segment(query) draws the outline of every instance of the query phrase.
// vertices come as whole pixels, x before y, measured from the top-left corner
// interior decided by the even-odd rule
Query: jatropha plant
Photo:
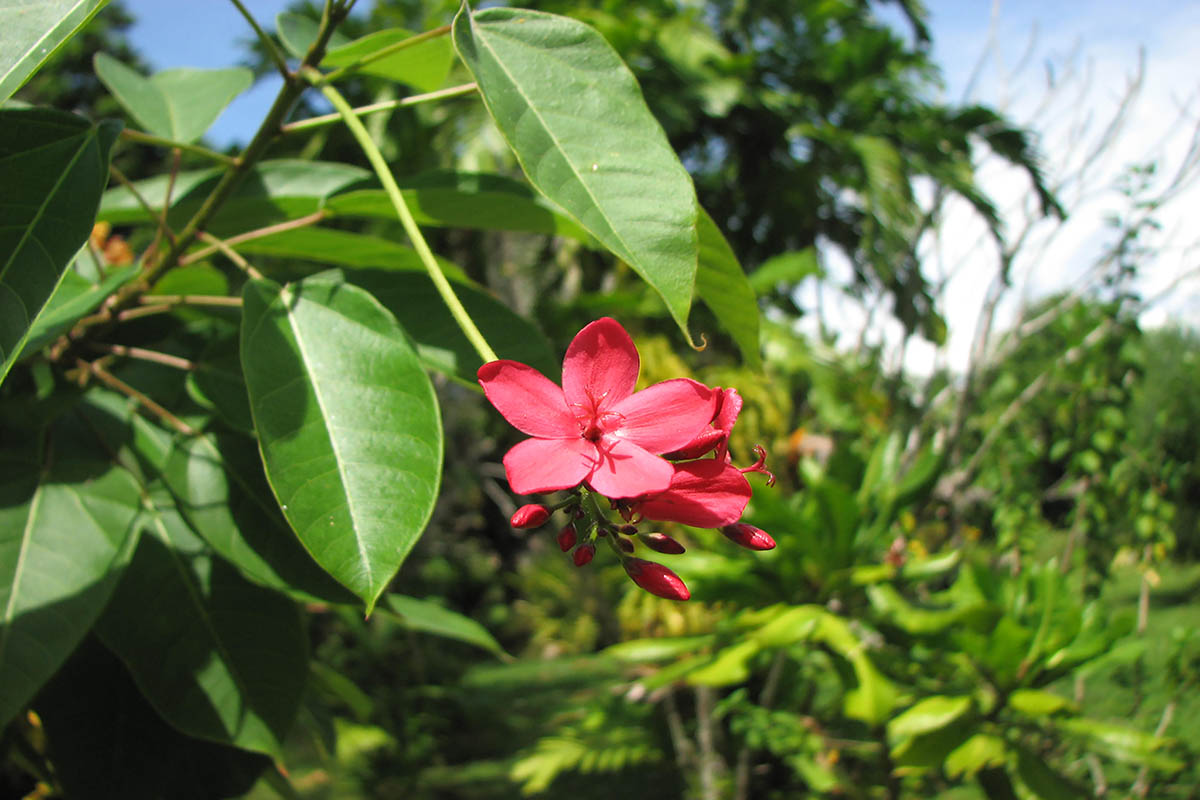
[[[494,360],[480,367],[477,377],[488,399],[513,426],[532,437],[511,448],[502,460],[512,491],[524,495],[567,490],[567,498],[550,506],[529,504],[517,509],[510,522],[522,530],[547,524],[553,510],[564,510],[571,519],[558,535],[558,544],[580,567],[592,561],[598,540],[606,539],[633,581],[648,592],[668,599],[687,600],[691,594],[677,574],[661,564],[634,557],[636,539],[660,554],[684,553],[683,546],[667,534],[642,532],[637,527],[644,519],[720,529],[731,541],[753,550],[769,550],[776,545],[768,533],[739,521],[753,492],[745,474],[761,471],[771,486],[775,478],[765,467],[765,449],[756,446],[757,462],[743,469],[733,465],[727,443],[743,403],[735,388],[710,387],[688,378],[667,380],[635,392],[641,361],[631,337],[617,321],[605,317],[584,327],[573,339],[564,357],[561,388],[530,366],[511,360]],[[605,511],[603,500],[624,522],[614,522]]]

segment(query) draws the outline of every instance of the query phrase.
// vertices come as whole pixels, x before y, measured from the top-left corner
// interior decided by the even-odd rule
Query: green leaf
[[[1073,704],[1067,699],[1048,691],[1033,689],[1017,689],[1008,696],[1008,706],[1016,711],[1033,716],[1040,716],[1051,715],[1063,710],[1072,708]]]
[[[1003,767],[1007,761],[1007,749],[1004,739],[991,734],[976,733],[947,755],[944,761],[944,769],[950,778],[973,777],[980,771],[989,767]]]
[[[445,608],[437,603],[397,594],[388,594],[387,601],[389,608],[403,619],[404,624],[411,629],[459,641],[479,647],[501,656],[508,655],[487,629],[473,619]]]
[[[903,738],[892,750],[890,755],[896,766],[909,768],[926,769],[942,766],[953,752],[967,739],[975,733],[979,723],[977,719],[965,718],[950,723],[949,725],[912,736]]]
[[[1021,781],[1032,794],[1041,800],[1066,800],[1089,797],[1089,793],[1069,780],[1047,765],[1042,757],[1022,747],[1017,747],[1017,773]]]
[[[0,8],[0,104],[6,100],[43,64],[102,8],[107,4],[108,0],[39,0],[35,2],[9,3]]]
[[[367,74],[406,84],[422,92],[434,91],[444,84],[454,58],[453,46],[448,36],[436,36],[398,50],[382,58],[371,62],[356,70],[356,74]],[[410,32],[399,27],[372,33],[346,44],[329,49],[321,63],[323,67],[340,68],[413,36]]]
[[[348,274],[349,281],[368,290],[395,316],[411,339],[424,365],[474,387],[478,387],[476,374],[483,361],[460,329],[438,294],[430,278],[424,273],[400,273],[366,270]],[[471,318],[500,357],[515,360],[532,366],[551,378],[557,378],[560,366],[548,341],[535,325],[514,312],[484,289],[456,283],[453,288]]]
[[[923,699],[891,720],[887,726],[889,738],[896,740],[944,728],[965,715],[974,706],[971,697],[934,696]]]
[[[747,367],[760,371],[762,366],[759,348],[759,312],[756,296],[735,254],[709,214],[701,208],[698,229],[699,259],[696,277],[696,292],[731,335],[737,344]]]
[[[631,72],[608,43],[593,28],[572,19],[528,10],[493,8],[473,14],[464,6],[454,20],[453,33],[457,50],[475,78],[488,111],[507,140],[532,185],[574,217],[607,248],[627,263],[660,294],[684,334],[697,270],[697,202],[691,181],[645,102]]]
[[[251,441],[239,436],[206,435],[187,439],[177,439],[165,462],[162,478],[174,497],[178,512],[184,521],[220,555],[234,565],[251,581],[307,601],[353,602],[353,596],[321,570],[291,533],[271,497],[256,449]]]
[[[140,267],[134,264],[111,270],[99,283],[93,284],[71,269],[66,270],[57,288],[30,328],[21,356],[26,357],[71,328],[79,319],[95,310],[103,300],[138,274]]]
[[[1114,759],[1133,764],[1144,764],[1154,769],[1169,772],[1179,771],[1185,765],[1164,751],[1170,740],[1140,730],[1128,725],[1087,718],[1073,717],[1056,721],[1059,727],[1072,736],[1085,740],[1089,746]]]
[[[260,255],[354,268],[385,268],[389,270],[425,272],[425,267],[413,249],[384,238],[338,230],[314,227],[304,227],[279,232],[237,244],[235,249],[246,255]],[[456,265],[439,257],[438,261],[450,280],[466,280],[466,277]]]
[[[791,287],[810,276],[819,276],[823,274],[814,249],[809,248],[804,250],[784,253],[773,257],[764,262],[749,276],[749,283],[756,292],[766,292],[775,289],[780,283]]]
[[[210,554],[203,542],[178,520],[169,500],[159,499],[133,558],[96,629],[103,642],[127,667],[141,691],[164,719],[188,735],[275,756],[282,755],[282,743],[298,710],[307,674],[307,642],[298,608],[278,593],[246,582],[232,566]]]
[[[311,44],[316,40],[319,32],[319,21],[297,13],[285,12],[276,15],[276,29],[278,36],[288,53],[296,58],[303,58]],[[328,47],[334,48],[347,44],[350,40],[343,34],[335,30],[330,38]]]
[[[227,236],[265,225],[313,213],[321,209],[332,195],[358,186],[371,179],[371,172],[349,164],[282,159],[258,163],[237,187],[207,228],[214,235]],[[222,170],[210,169],[201,171],[181,173],[176,180],[167,222],[180,229],[200,207],[223,174]],[[104,193],[98,218],[116,224],[157,223],[157,217],[148,213],[128,188],[121,186]],[[134,183],[138,192],[153,209],[161,209],[167,195],[169,176],[164,175]]]
[[[201,138],[235,97],[250,87],[254,75],[248,68],[202,69],[183,68],[166,70],[147,78],[102,51],[94,56],[95,73],[117,100],[148,133],[180,143],[192,143]]]
[[[668,638],[654,638],[630,640],[613,645],[603,650],[604,654],[623,662],[632,663],[648,663],[666,660],[692,654],[711,646],[714,636],[708,635]]]
[[[37,461],[24,459],[7,448],[0,462],[0,613],[0,725],[5,724],[59,668],[96,620],[113,590],[133,539],[133,522],[140,504],[138,487],[128,473],[107,463],[69,459],[57,452],[53,469],[43,476]]]
[[[78,116],[50,110],[0,110],[0,186],[4,187],[3,209],[0,213],[0,382],[5,377],[24,346],[33,323],[54,292],[64,271],[90,235],[100,196],[107,181],[109,153],[119,131],[119,122],[90,123]]]
[[[249,790],[271,760],[260,754],[191,738],[170,725],[155,712],[116,657],[90,636],[36,698],[35,709],[43,724],[49,752],[53,753],[54,775],[68,797],[132,800],[208,800],[219,797],[240,797]]]
[[[415,353],[395,319],[368,293],[325,273],[284,287],[265,281],[250,281],[244,289],[242,363],[267,475],[284,514],[306,548],[326,571],[360,597],[369,612],[415,543],[431,515],[440,484],[443,442],[439,411],[431,385]]]

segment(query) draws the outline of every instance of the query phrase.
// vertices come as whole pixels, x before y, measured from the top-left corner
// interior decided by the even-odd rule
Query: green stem
[[[439,293],[457,323],[484,362],[496,361],[498,357],[482,335],[457,297],[441,269],[415,221],[392,174],[379,150],[349,104],[339,92],[331,86],[321,85],[321,91],[338,111],[346,125],[364,152],[384,187],[411,242]],[[303,74],[316,85],[320,85],[322,75],[314,69],[305,69]]]
[[[358,107],[352,110],[355,115],[360,116],[412,106],[423,103],[463,96],[476,91],[477,85],[474,82],[427,93],[413,95],[400,99],[381,102]],[[341,114],[333,113],[286,124],[281,129],[281,133],[288,134],[320,127],[341,121]]]
[[[448,34],[451,30],[451,25],[446,25],[402,40],[365,56],[348,65],[323,76],[320,82],[314,82],[314,85],[319,86],[333,82],[353,72],[370,63],[380,60],[404,49],[434,38]]]
[[[285,58],[273,39],[263,30],[249,11],[240,0],[231,0],[231,1],[253,29],[263,44],[276,67],[285,80],[289,77],[289,72]]]
[[[200,155],[206,158],[231,166],[237,163],[236,158],[220,153],[198,145],[180,142],[152,135],[138,130],[126,128],[120,132],[121,138],[132,142],[168,148],[172,148]]]

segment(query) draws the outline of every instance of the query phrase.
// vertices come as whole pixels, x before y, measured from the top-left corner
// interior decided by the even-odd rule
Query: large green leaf
[[[221,236],[239,233],[260,226],[312,213],[322,208],[329,197],[338,192],[357,187],[372,176],[367,170],[347,164],[283,159],[263,162],[253,168],[207,227],[208,231]],[[172,190],[172,205],[167,220],[172,226],[181,227],[202,204],[222,174],[222,170],[203,170],[179,174]],[[130,190],[122,186],[105,193],[97,218],[116,224],[155,223],[156,219],[147,212]],[[136,183],[135,188],[153,209],[161,209],[167,195],[169,176],[164,175]]]
[[[64,453],[56,453],[53,470],[42,476],[40,464],[8,451],[0,460],[0,691],[0,725],[5,724],[57,670],[94,623],[110,596],[133,539],[133,522],[140,504],[138,488],[129,473],[103,463],[68,459]]]
[[[261,585],[288,593],[302,600],[322,600],[344,603],[353,602],[353,596],[320,569],[288,529],[271,497],[256,450],[249,440],[235,435],[205,435],[175,441],[164,467],[163,480],[174,497],[181,518],[220,555],[239,568],[246,577]]]
[[[32,324],[22,352],[23,358],[71,328],[79,319],[93,311],[109,295],[137,275],[140,269],[137,264],[112,269],[102,280],[94,284],[72,269],[66,270],[56,290]]]
[[[430,381],[396,319],[366,291],[341,281],[339,276],[323,274],[282,287],[267,281],[249,281],[243,293],[242,363],[268,479],[287,519],[316,562],[364,601],[369,612],[419,537],[432,512],[440,484],[443,444],[439,411]]]
[[[422,92],[434,91],[444,84],[454,57],[452,44],[447,36],[438,36],[403,48],[361,67],[359,73],[373,75],[406,84]],[[372,33],[346,44],[329,49],[321,63],[325,67],[343,67],[413,36],[411,32],[397,27]]]
[[[691,180],[647,106],[631,72],[600,34],[582,22],[554,15],[518,9],[494,8],[474,13],[464,6],[454,21],[453,34],[458,52],[474,75],[485,104],[533,185],[574,217],[601,242],[658,291],[685,335],[697,268],[697,202]]]
[[[0,104],[8,99],[29,77],[106,4],[109,0],[18,0],[0,5]]]
[[[307,643],[298,608],[279,593],[250,584],[223,560],[215,557],[178,517],[169,498],[159,497],[133,558],[96,629],[102,640],[124,663],[142,692],[162,717],[188,735],[280,757],[283,741],[298,709],[307,674]]]
[[[699,258],[696,276],[696,292],[730,334],[738,346],[746,365],[755,370],[761,369],[762,365],[759,349],[759,311],[755,294],[734,252],[707,211],[701,209],[698,228]]]
[[[487,629],[473,619],[448,609],[434,602],[397,594],[389,594],[387,598],[388,607],[402,618],[406,626],[412,629],[460,641],[482,648],[500,656],[507,654]]]
[[[271,763],[267,756],[188,737],[162,719],[148,703],[117,658],[94,638],[89,636],[38,696],[34,707],[43,724],[57,780],[68,797],[96,800],[209,800],[220,797],[241,797]]]
[[[483,361],[455,322],[427,274],[412,272],[398,273],[364,269],[348,275],[348,280],[368,290],[394,314],[412,340],[423,363],[428,367],[476,387],[476,374]],[[453,288],[471,318],[500,357],[519,361],[534,367],[555,379],[560,368],[550,344],[535,325],[514,312],[489,293],[472,285],[456,283]]]
[[[424,266],[414,249],[384,238],[346,231],[316,227],[302,227],[283,231],[236,244],[236,249],[243,254],[266,256],[353,268],[375,268],[399,271],[426,271]],[[450,280],[467,280],[463,272],[453,263],[435,256]]]
[[[209,69],[205,70],[186,68],[166,70],[147,78],[103,52],[94,55],[94,72],[126,110],[150,133],[176,142],[191,143],[203,136],[231,101],[253,83],[253,73],[245,68]]]
[[[109,153],[121,126],[113,122],[93,124],[78,116],[50,110],[0,110],[0,181],[4,194],[0,215],[0,382],[4,379],[27,339],[31,325],[55,290],[65,270],[91,232],[98,202],[107,180]]]

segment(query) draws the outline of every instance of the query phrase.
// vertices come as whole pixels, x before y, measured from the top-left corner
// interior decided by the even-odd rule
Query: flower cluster
[[[715,528],[736,543],[753,550],[770,550],[776,544],[766,532],[739,521],[752,493],[746,473],[761,472],[774,479],[764,466],[765,450],[756,446],[757,462],[743,469],[733,465],[727,442],[743,404],[736,390],[709,387],[690,379],[671,379],[634,392],[641,362],[631,338],[617,321],[605,317],[584,327],[573,339],[564,358],[561,388],[528,365],[508,360],[491,361],[480,368],[477,376],[489,401],[514,426],[531,437],[510,449],[503,460],[509,484],[518,495],[571,490],[567,499],[553,507],[567,511],[571,521],[558,533],[558,543],[579,567],[593,560],[598,540],[607,539],[634,583],[655,595],[685,601],[691,594],[675,573],[660,564],[634,557],[635,540],[660,554],[682,553],[685,548],[667,534],[639,532],[637,525],[646,520]],[[515,528],[536,528],[548,522],[552,509],[535,504],[520,507],[511,519]],[[602,495],[623,520],[623,525],[609,519],[596,501]]]

